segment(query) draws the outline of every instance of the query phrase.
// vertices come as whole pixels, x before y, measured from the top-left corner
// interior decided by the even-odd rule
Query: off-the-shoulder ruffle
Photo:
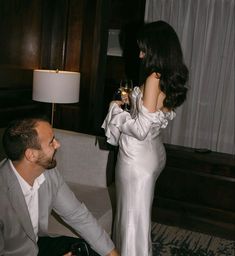
[[[155,112],[149,112],[148,110],[143,104],[142,100],[139,100],[138,109],[140,114],[144,115],[149,121],[158,126],[161,128],[166,128],[168,124],[168,120],[172,120],[175,116],[176,115],[174,111],[166,112],[161,111],[163,110],[158,110]]]
[[[132,107],[131,114],[127,112],[122,110],[115,102],[111,103],[108,113],[102,125],[105,130],[105,134],[107,138],[107,142],[113,145],[118,145],[120,134],[123,133],[141,140],[145,139],[150,130],[152,126],[156,129],[156,132],[162,128],[166,128],[168,124],[168,120],[172,120],[175,116],[175,111],[165,112],[159,110],[155,112],[149,112],[147,108],[143,104],[142,97],[142,93],[138,87],[135,87],[132,93]]]
[[[141,89],[140,91],[139,87],[135,87],[133,91],[133,95],[135,99],[136,97],[136,104],[134,105],[133,114],[134,116],[139,115],[144,115],[146,119],[154,124],[160,128],[166,128],[168,124],[168,120],[172,120],[175,116],[176,115],[174,111],[166,112],[160,111],[162,110],[158,110],[155,112],[149,112],[147,108],[143,105],[142,94]]]

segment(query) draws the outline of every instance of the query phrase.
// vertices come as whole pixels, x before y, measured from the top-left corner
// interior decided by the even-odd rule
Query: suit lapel
[[[38,192],[39,202],[39,233],[40,231],[43,233],[47,233],[48,225],[49,212],[48,203],[48,196],[49,194],[46,183],[47,184],[46,180],[41,184],[41,185]],[[44,177],[46,178],[46,176]]]
[[[13,171],[10,166],[9,162],[6,164],[8,164],[6,172],[7,180],[9,191],[9,198],[21,224],[23,228],[29,237],[36,243],[36,239],[28,210],[25,200],[24,196],[17,178],[13,172]]]

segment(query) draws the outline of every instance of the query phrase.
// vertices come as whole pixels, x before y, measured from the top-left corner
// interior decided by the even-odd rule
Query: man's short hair
[[[9,159],[13,161],[16,160],[21,160],[23,157],[26,150],[26,149],[30,148],[35,149],[41,149],[41,146],[38,140],[38,136],[36,128],[37,125],[39,121],[48,122],[47,118],[41,117],[34,117],[32,118],[24,118],[15,120],[11,122],[10,123],[5,130],[3,136],[2,141],[4,150],[6,155]]]

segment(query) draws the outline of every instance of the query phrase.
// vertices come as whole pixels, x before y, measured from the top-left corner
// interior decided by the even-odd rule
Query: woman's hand
[[[106,255],[109,256],[120,256],[120,254],[116,251],[118,250],[114,249],[108,254]],[[62,255],[65,256],[73,256],[72,252],[67,252],[69,253]]]
[[[122,92],[121,95],[121,99],[124,105],[125,104],[129,104],[130,103],[129,100],[129,93],[125,92]]]
[[[120,107],[125,104],[123,103],[125,102],[118,100],[113,100],[115,101],[111,101],[110,104],[111,106],[114,102],[115,103]]]
[[[64,256],[72,256],[73,255],[72,252],[69,252],[63,255]]]

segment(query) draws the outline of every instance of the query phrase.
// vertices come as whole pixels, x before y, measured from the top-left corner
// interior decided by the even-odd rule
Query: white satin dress
[[[163,169],[165,164],[166,156],[164,147],[159,135],[161,128],[165,128],[168,124],[168,120],[172,120],[176,114],[173,111],[165,113],[161,111],[157,111],[151,114],[142,104],[142,93],[138,87],[135,87],[131,95],[131,103],[132,108],[130,113],[124,111],[115,103],[111,104],[107,115],[102,126],[105,130],[105,134],[107,138],[107,142],[113,145],[119,145],[119,149],[115,173],[115,178],[117,198],[116,210],[113,234],[113,239],[116,246],[122,256],[152,256],[151,235],[151,211],[154,192],[154,188],[156,180]]]

